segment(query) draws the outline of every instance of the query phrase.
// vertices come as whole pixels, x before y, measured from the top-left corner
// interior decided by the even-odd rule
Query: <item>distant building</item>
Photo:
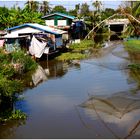
[[[64,42],[68,43],[71,40],[79,39],[83,39],[85,37],[86,31],[86,26],[83,20],[84,19],[80,19],[80,20],[75,17],[76,16],[71,16],[66,14],[60,13],[53,13],[51,14],[45,15],[45,16],[41,18],[44,19],[47,26],[63,30],[68,31],[68,34],[63,35],[63,40],[65,40]]]
[[[70,27],[73,21],[76,17],[61,13],[54,13],[46,15],[43,17],[41,18],[44,19],[47,26],[54,27],[60,29],[68,30]]]

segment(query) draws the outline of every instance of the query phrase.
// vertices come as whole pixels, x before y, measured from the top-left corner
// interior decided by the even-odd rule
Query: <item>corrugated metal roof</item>
[[[57,15],[68,18],[73,20],[74,19],[77,17],[69,15],[62,13],[57,12],[55,13],[49,14],[42,17],[42,18],[46,18],[54,15]]]
[[[9,31],[15,30],[19,28],[27,27],[31,27],[39,30],[45,32],[57,35],[59,35],[67,32],[62,30],[61,30],[49,27],[50,26],[46,26],[35,23],[26,23],[28,24],[24,24],[17,26],[15,26],[11,28],[6,29]]]

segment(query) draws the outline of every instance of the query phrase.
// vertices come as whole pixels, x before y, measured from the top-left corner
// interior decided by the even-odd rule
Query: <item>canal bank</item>
[[[45,81],[31,88],[27,88],[21,96],[25,98],[24,99],[16,103],[16,108],[19,108],[27,114],[27,120],[18,122],[18,121],[8,123],[0,127],[0,138],[68,138],[86,138],[126,138],[124,137],[133,138],[140,138],[139,128],[139,124],[135,131],[136,132],[132,132],[133,129],[139,121],[139,103],[139,91],[138,82],[134,78],[127,66],[132,61],[127,52],[123,49],[123,45],[121,42],[120,44],[112,46],[103,56],[101,51],[98,56],[99,57],[94,56],[80,62],[80,65],[74,65],[70,63],[59,63],[54,60],[48,62],[40,62],[42,68],[46,71],[46,68],[50,72]],[[120,118],[119,118],[114,115],[117,111],[113,114],[109,113],[114,107],[118,108],[119,100],[111,100],[115,96],[123,96],[127,97],[122,107],[125,108],[129,105],[130,102],[137,98],[137,104],[133,107]],[[91,100],[94,97],[98,98],[103,101],[101,105],[96,99],[96,104],[99,108],[93,106],[95,102]],[[102,104],[109,105],[108,110],[103,111]],[[82,106],[90,100],[92,107],[90,108],[87,106]]]

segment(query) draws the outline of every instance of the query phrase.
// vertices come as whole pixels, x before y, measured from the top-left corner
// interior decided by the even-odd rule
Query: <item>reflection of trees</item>
[[[6,124],[0,125],[0,138],[9,138],[13,136],[16,129],[20,126],[25,124],[26,120],[19,120],[15,121],[14,120],[10,121],[10,122]]]
[[[21,111],[16,109],[14,103],[15,105],[16,99],[15,101],[11,101],[10,103],[6,101],[6,99],[0,103],[0,138],[6,138],[11,137],[14,133],[15,129],[21,125],[25,124],[26,120],[26,115]]]
[[[129,74],[129,75],[133,80],[137,82],[137,89],[135,90],[139,90],[140,88],[140,70],[138,69],[130,69]]]
[[[139,62],[140,58],[140,53],[138,52],[129,52],[128,50],[129,57],[131,62],[134,63],[140,63],[140,60]]]
[[[140,62],[139,59],[140,61],[140,53],[134,52],[132,52],[128,51],[130,61],[132,64],[133,66],[134,64],[134,67],[132,66],[129,71],[129,77],[133,79],[133,80],[137,82],[137,87],[136,91],[140,89],[140,72],[139,68],[137,68],[136,69],[135,64],[137,65],[138,64],[139,66]]]

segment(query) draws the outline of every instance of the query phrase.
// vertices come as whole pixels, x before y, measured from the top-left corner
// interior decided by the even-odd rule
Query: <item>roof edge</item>
[[[70,19],[75,19],[77,17],[69,15],[68,15],[64,13],[54,12],[56,13],[53,13],[43,16],[42,19],[55,15],[55,14],[61,16],[66,17]]]

